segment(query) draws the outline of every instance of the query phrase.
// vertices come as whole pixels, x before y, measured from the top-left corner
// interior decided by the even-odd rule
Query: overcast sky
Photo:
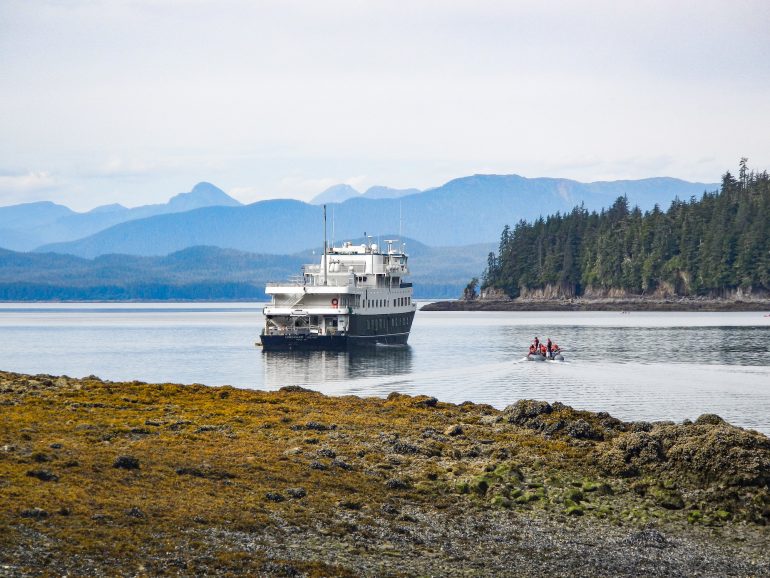
[[[714,183],[744,155],[756,169],[770,169],[770,3],[765,0],[711,1],[399,1],[75,0],[69,1],[1,0],[0,5],[0,206],[48,198],[80,210],[117,201],[129,206],[162,201],[202,180],[211,181],[243,202],[279,197],[308,199],[331,184],[347,182],[362,190],[373,185],[428,188],[462,175],[488,173],[565,177],[588,181],[665,175]]]

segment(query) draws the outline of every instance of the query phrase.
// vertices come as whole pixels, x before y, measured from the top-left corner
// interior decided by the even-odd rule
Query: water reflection
[[[288,385],[302,385],[311,386],[371,378],[412,374],[412,348],[408,347],[377,347],[343,352],[321,351],[290,351],[286,352],[266,351],[261,355],[264,369],[264,384],[269,390]]]

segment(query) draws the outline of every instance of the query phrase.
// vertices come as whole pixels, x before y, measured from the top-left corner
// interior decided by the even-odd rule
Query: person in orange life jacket
[[[541,355],[546,356],[547,350],[545,345],[541,343],[540,346],[540,351]]]
[[[529,348],[529,354],[533,354],[536,353],[536,350],[534,345],[532,343]]]

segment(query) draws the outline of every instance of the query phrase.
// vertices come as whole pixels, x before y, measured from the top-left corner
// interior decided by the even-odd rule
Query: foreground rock
[[[664,576],[676,575],[749,576],[769,575],[770,440],[761,434],[736,428],[710,414],[688,424],[623,422],[603,413],[580,412],[558,403],[522,400],[501,411],[485,405],[450,405],[431,398],[391,394],[387,399],[331,398],[300,388],[263,392],[167,384],[113,383],[93,378],[80,379],[0,374],[0,575],[216,575],[239,574],[289,576],[369,575]]]

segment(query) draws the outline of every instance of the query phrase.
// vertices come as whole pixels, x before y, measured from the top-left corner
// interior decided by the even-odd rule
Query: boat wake
[[[374,345],[378,348],[397,349],[404,349],[410,346],[407,345],[409,344],[404,343],[400,344],[391,344],[378,342]]]

